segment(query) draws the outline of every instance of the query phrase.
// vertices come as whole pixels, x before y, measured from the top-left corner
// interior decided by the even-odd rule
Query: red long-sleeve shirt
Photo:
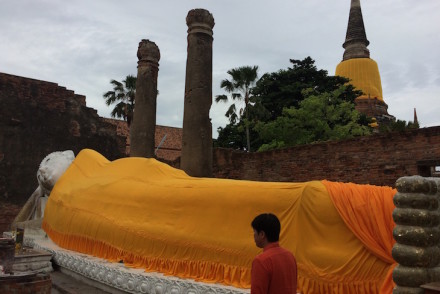
[[[297,266],[296,261],[292,253],[285,249],[279,246],[278,241],[265,246],[262,253],[255,257],[252,265],[251,280],[251,294],[295,294],[297,290]]]

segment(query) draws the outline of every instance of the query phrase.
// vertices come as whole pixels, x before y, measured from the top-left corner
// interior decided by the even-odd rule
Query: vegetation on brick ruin
[[[383,133],[400,132],[401,132],[407,129],[418,129],[419,127],[419,122],[415,122],[402,120],[398,120],[391,122],[387,124],[380,124],[379,127],[379,132]]]

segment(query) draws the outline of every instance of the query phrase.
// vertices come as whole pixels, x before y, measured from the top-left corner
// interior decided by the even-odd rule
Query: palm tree
[[[113,86],[113,90],[106,92],[103,96],[108,106],[112,104],[117,103],[111,113],[111,117],[123,118],[127,123],[130,128],[131,120],[132,122],[135,101],[136,83],[136,76],[129,75],[121,82],[114,80],[109,81]]]
[[[231,94],[232,100],[244,100],[244,108],[239,109],[240,120],[244,113],[244,120],[246,131],[247,151],[250,152],[249,124],[248,111],[248,106],[250,102],[250,94],[251,90],[254,86],[258,76],[258,66],[244,66],[232,69],[227,72],[231,77],[231,80],[226,79],[221,82],[221,87],[227,92]],[[229,119],[232,124],[235,124],[238,118],[236,106],[234,102],[229,108],[225,114]],[[214,99],[217,103],[221,101],[227,102],[229,98],[225,95],[219,95]]]

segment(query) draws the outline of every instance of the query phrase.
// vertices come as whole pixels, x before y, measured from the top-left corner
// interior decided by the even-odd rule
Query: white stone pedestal
[[[102,259],[68,250],[60,248],[48,238],[43,236],[29,236],[25,236],[24,244],[38,250],[42,250],[49,251],[53,256],[53,262],[60,267],[60,271],[95,287],[111,293],[133,293],[156,294],[249,294],[250,290],[236,288],[219,284],[212,284],[199,282],[189,279],[183,279],[171,276],[166,276],[160,273],[148,273],[141,269],[137,269],[125,267],[123,263],[112,263]]]

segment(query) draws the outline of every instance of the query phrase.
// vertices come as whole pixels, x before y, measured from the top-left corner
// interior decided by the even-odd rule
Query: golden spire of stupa
[[[361,8],[359,0],[352,0],[351,3],[349,18],[347,29],[345,43],[344,41],[343,47],[345,50],[343,57],[343,60],[347,60],[355,58],[370,58],[370,53],[367,47],[369,45],[369,41],[367,39],[363,20]]]

